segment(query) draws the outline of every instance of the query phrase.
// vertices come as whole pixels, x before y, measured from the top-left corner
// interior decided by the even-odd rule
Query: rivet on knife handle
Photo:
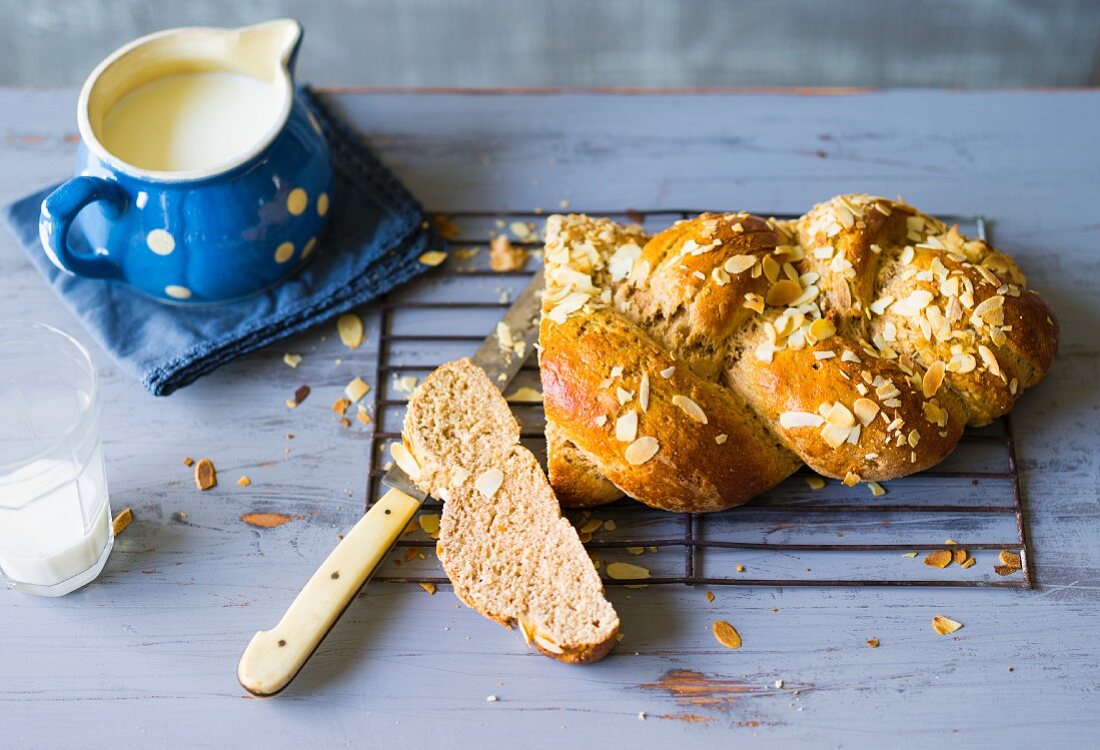
[[[366,581],[420,507],[422,501],[392,488],[363,516],[330,554],[300,592],[277,625],[271,630],[257,632],[246,647],[238,666],[237,675],[242,686],[252,694],[263,697],[276,694],[292,680]]]

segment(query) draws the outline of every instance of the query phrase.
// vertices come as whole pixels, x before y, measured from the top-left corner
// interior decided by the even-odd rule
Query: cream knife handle
[[[293,679],[366,581],[420,507],[420,501],[396,489],[390,489],[356,524],[325,560],[299,593],[277,625],[271,630],[257,632],[247,646],[239,662],[237,673],[241,686],[256,696],[269,696],[278,693]]]

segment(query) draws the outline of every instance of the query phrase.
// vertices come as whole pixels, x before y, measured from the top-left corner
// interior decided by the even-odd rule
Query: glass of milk
[[[103,568],[114,542],[99,427],[98,383],[95,368],[85,348],[66,333],[45,324],[0,322],[0,541],[0,572],[17,591],[46,596],[62,596],[95,579]]]

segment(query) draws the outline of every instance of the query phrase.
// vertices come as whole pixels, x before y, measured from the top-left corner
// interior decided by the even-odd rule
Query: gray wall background
[[[422,86],[1076,86],[1097,84],[1100,67],[1100,0],[545,0],[139,0],[0,0],[0,85],[77,86],[100,59],[126,41],[154,30],[183,25],[242,25],[281,16],[298,17],[307,31],[299,67],[300,80],[329,85]]]

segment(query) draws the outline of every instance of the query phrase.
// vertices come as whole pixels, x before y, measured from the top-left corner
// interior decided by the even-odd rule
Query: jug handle
[[[105,255],[89,255],[74,253],[68,245],[69,230],[78,213],[93,202],[103,201],[105,213],[108,219],[115,219],[121,214],[126,202],[126,196],[116,182],[102,178],[84,175],[68,180],[53,191],[42,203],[39,224],[40,237],[44,250],[53,264],[65,273],[94,278],[121,278],[121,269],[117,263]]]

